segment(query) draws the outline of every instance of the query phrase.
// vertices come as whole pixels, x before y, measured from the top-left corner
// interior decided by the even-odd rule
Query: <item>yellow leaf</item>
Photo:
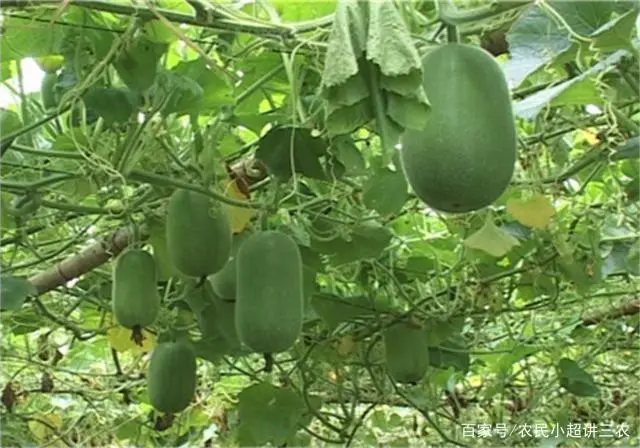
[[[40,441],[44,441],[55,436],[55,432],[53,428],[58,429],[62,426],[62,417],[57,413],[50,413],[46,414],[40,414],[35,416],[35,419],[29,421],[28,426],[35,438]]]
[[[340,356],[347,356],[351,354],[355,351],[356,345],[356,341],[352,335],[345,335],[338,340],[336,346],[336,350]]]
[[[143,337],[142,346],[138,346],[132,339],[132,330],[119,326],[115,326],[107,330],[107,336],[109,343],[113,349],[119,352],[125,352],[131,350],[136,353],[147,352],[151,350],[155,346],[156,338],[154,334],[146,330],[142,330]]]
[[[228,205],[227,208],[232,226],[232,230],[234,234],[242,232],[257,212],[252,209],[232,206]],[[226,195],[234,199],[242,201],[246,201],[249,199],[239,188],[237,184],[237,180],[226,181],[225,192]]]
[[[548,198],[537,193],[534,197],[525,200],[511,199],[507,202],[506,209],[508,213],[521,223],[527,226],[538,229],[542,229],[546,227],[555,213],[555,209]]]
[[[495,257],[501,258],[505,255],[515,246],[520,244],[516,238],[496,226],[490,218],[485,221],[483,227],[467,238],[463,243],[469,248],[481,250]]]
[[[579,133],[584,140],[591,145],[594,145],[600,142],[599,138],[598,140],[598,131],[596,128],[590,127],[592,128],[581,129],[580,128]]]

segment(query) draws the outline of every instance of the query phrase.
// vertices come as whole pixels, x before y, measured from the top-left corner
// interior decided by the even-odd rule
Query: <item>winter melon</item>
[[[432,107],[425,129],[406,131],[402,138],[401,163],[407,179],[415,193],[421,200],[434,209],[451,213],[462,213],[481,209],[495,202],[504,192],[512,179],[516,158],[516,129],[508,86],[500,66],[491,55],[480,47],[456,43],[440,45],[423,58],[423,84]]]
[[[157,288],[157,269],[154,258],[149,252],[138,249],[126,249],[116,259],[113,270],[112,283],[112,304],[113,312],[118,323],[124,327],[132,329],[138,334],[142,328],[149,326],[154,323],[160,311],[161,301]]]
[[[225,300],[235,300],[236,292],[236,256],[239,248],[243,241],[247,238],[250,233],[244,232],[233,236],[232,246],[230,258],[224,267],[219,271],[210,277],[210,282],[216,294],[221,298]]]
[[[402,322],[391,325],[384,332],[384,342],[387,371],[394,380],[400,383],[406,383],[411,384],[419,382],[425,376],[429,363],[429,351],[427,338],[423,328],[415,327],[407,323]]]
[[[237,277],[235,317],[238,336],[243,343],[255,352],[264,353],[276,353],[285,351],[293,345],[301,333],[303,317],[303,270],[300,252],[296,243],[289,236],[274,230],[256,233],[248,237],[239,248],[236,261]]]
[[[157,410],[166,413],[176,413],[186,409],[195,395],[197,377],[196,376],[197,365],[195,352],[189,342],[182,340],[159,343],[154,349],[150,359],[147,375],[147,390],[151,405]]]
[[[225,207],[210,198],[205,194],[188,190],[180,189],[174,192],[169,201],[166,223],[167,241],[167,248],[171,259],[176,269],[186,276],[199,278],[208,276],[217,272],[223,268],[229,259],[231,251],[232,233],[229,219]]]

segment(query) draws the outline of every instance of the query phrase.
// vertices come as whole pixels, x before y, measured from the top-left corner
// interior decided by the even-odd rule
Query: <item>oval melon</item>
[[[227,300],[235,300],[236,294],[236,258],[238,250],[243,241],[247,238],[250,233],[248,232],[244,232],[233,236],[231,254],[229,259],[225,266],[219,271],[210,277],[210,282],[216,294],[221,298]]]
[[[157,270],[154,258],[149,252],[138,249],[125,249],[117,258],[114,265],[112,280],[112,302],[113,312],[119,324],[127,328],[138,330],[153,324],[159,313],[161,304],[161,299],[157,289]]]
[[[159,343],[154,349],[150,359],[147,377],[147,389],[151,405],[159,411],[167,413],[177,413],[187,408],[194,396],[196,388],[196,371],[197,367],[195,351],[187,341],[180,340]]]
[[[237,288],[235,310],[236,328],[240,340],[251,349],[259,353],[276,353],[285,351],[293,345],[301,333],[303,317],[303,272],[301,255],[297,244],[288,236],[278,231],[263,231],[249,236],[239,248],[237,256]]]
[[[180,189],[172,194],[169,202],[166,221],[167,243],[168,252],[175,268],[186,276],[199,278],[208,276],[217,272],[222,269],[228,260],[231,252],[232,231],[226,208],[202,193]]]
[[[401,162],[407,179],[415,193],[421,200],[434,209],[451,213],[461,213],[481,209],[496,201],[507,188],[514,172],[516,157],[516,130],[508,86],[500,67],[493,57],[482,48],[465,44],[449,43],[437,47],[423,58],[423,84],[432,108],[424,130],[408,130],[402,137]]]
[[[387,370],[391,377],[397,382],[410,384],[417,383],[423,378],[429,365],[429,350],[428,343],[424,329],[415,327],[405,323],[398,323],[390,326],[384,332],[384,341]]]

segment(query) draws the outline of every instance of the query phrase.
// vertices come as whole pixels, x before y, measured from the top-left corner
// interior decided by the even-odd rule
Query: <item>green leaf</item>
[[[434,367],[443,368],[452,367],[459,371],[466,372],[469,370],[470,362],[470,356],[463,345],[455,339],[451,339],[446,342],[438,346],[429,347],[429,364]]]
[[[628,273],[635,276],[640,276],[640,242],[636,241],[631,247],[628,252],[626,259],[626,268]]]
[[[203,112],[214,110],[222,106],[232,104],[233,100],[233,92],[232,87],[227,79],[221,76],[217,70],[211,69],[206,62],[200,58],[194,60],[178,63],[171,71],[182,74],[190,78],[198,83],[204,92],[204,96],[197,106],[193,106],[192,110],[197,110]]]
[[[159,43],[170,44],[178,40],[178,35],[170,28],[161,21],[159,20],[150,20],[143,25],[142,28],[145,37],[150,41]]]
[[[88,109],[98,114],[105,122],[109,126],[115,123],[122,123],[128,121],[134,114],[137,111],[139,103],[137,94],[130,90],[125,88],[117,88],[99,87],[93,86],[87,90],[83,96],[83,102]]]
[[[215,364],[220,362],[223,356],[230,355],[230,348],[228,342],[219,334],[201,339],[197,341],[191,341],[197,357],[208,361]]]
[[[29,334],[42,329],[49,324],[45,318],[36,310],[31,308],[25,308],[12,312],[8,319],[6,325],[3,321],[3,325],[14,335],[20,335]]]
[[[1,302],[0,307],[3,310],[14,310],[19,309],[28,297],[38,294],[35,286],[24,277],[20,277],[7,275],[3,275],[0,279]]]
[[[567,358],[563,358],[558,361],[557,370],[558,368],[558,376],[560,385],[573,395],[580,396],[595,396],[599,395],[599,388],[595,383],[592,376],[584,370],[573,360]]]
[[[630,159],[636,159],[640,158],[640,137],[636,136],[631,138],[624,143],[613,152],[610,156],[610,160],[615,161]]]
[[[387,114],[393,121],[401,126],[405,129],[421,130],[425,126],[430,108],[427,103],[418,99],[404,97],[392,92],[387,92],[385,96],[387,103]]]
[[[332,146],[338,158],[345,167],[347,174],[357,175],[361,174],[365,171],[366,165],[363,155],[349,136],[345,135],[335,136],[332,142]]]
[[[545,64],[552,61],[557,55],[570,47],[569,33],[558,25],[556,21],[552,20],[543,8],[534,4],[522,13],[513,24],[506,35],[506,39],[509,45],[510,58],[506,63],[504,68],[507,79],[514,89],[520,86],[526,78],[535,72]]]
[[[517,343],[511,348],[510,352],[501,354],[491,366],[493,371],[503,374],[509,372],[512,366],[523,359],[540,351],[540,347]]]
[[[338,237],[329,241],[324,241],[312,240],[312,248],[322,253],[331,255],[331,264],[337,266],[360,260],[377,258],[388,245],[392,237],[391,231],[378,224],[364,224],[355,228],[347,239],[344,237]]]
[[[484,226],[463,241],[467,247],[480,250],[489,254],[495,257],[500,258],[507,254],[512,248],[520,244],[518,240],[509,233],[497,227],[490,218],[485,221]]]
[[[240,423],[238,429],[238,441],[241,446],[263,446],[270,444],[281,446],[295,435],[302,417],[305,413],[306,407],[302,398],[290,389],[277,388],[270,384],[262,382],[251,386],[243,390],[238,396],[238,410]]]
[[[0,108],[0,129],[2,133],[3,137],[16,131],[22,128],[23,124],[21,119],[19,115],[14,111],[4,108]]]
[[[2,39],[0,39],[0,61],[16,60],[28,57],[39,57],[59,53],[66,33],[65,27],[59,26],[51,26],[50,22],[53,17],[53,11],[46,11],[40,10],[37,14],[39,21],[31,20],[36,17],[29,16],[26,18],[11,16],[4,17],[3,25]]]
[[[602,100],[598,88],[594,79],[581,79],[575,78],[530,96],[514,105],[514,113],[526,119],[533,119],[545,106],[576,105],[592,103],[599,104]]]
[[[409,196],[407,183],[404,174],[400,171],[392,171],[386,168],[382,170],[374,173],[364,186],[363,201],[364,205],[368,208],[376,211],[383,216],[393,215],[399,213],[407,200]]]
[[[631,4],[624,2],[619,2],[604,0],[577,0],[571,1],[557,0],[549,3],[556,13],[562,17],[571,30],[584,36],[591,36],[598,30],[609,22],[613,12],[626,12]]]
[[[204,97],[204,90],[197,82],[185,75],[177,72],[161,72],[158,76],[157,82],[151,88],[149,94],[155,106],[158,107],[162,106],[162,112],[165,116],[175,112],[178,116],[192,112],[198,112]]]
[[[617,273],[623,272],[627,270],[627,258],[630,252],[630,246],[618,241],[613,244],[611,249],[604,259],[602,264],[601,271],[602,276],[606,276]]]
[[[375,116],[379,133],[388,147],[392,146],[403,129],[396,129],[393,125],[421,129],[426,122],[429,105],[422,84],[422,65],[420,57],[411,39],[409,31],[394,2],[360,2],[353,0],[345,0],[338,3],[329,40],[321,86],[321,91],[327,102],[327,127],[331,135],[348,133],[365,124]],[[386,123],[391,118],[394,123]],[[393,148],[384,148],[388,151]]]
[[[152,246],[153,254],[158,270],[158,277],[159,281],[166,281],[172,277],[178,277],[179,273],[172,263],[168,250],[166,238],[166,231],[165,222],[160,220],[155,220],[149,223],[149,242]]]
[[[291,177],[293,170],[291,164],[291,154],[293,151],[296,172],[316,179],[324,179],[328,178],[319,159],[327,154],[327,148],[323,139],[312,136],[311,130],[306,128],[288,127],[277,127],[268,131],[260,140],[255,157],[265,163],[271,173],[283,181]]]
[[[326,324],[332,333],[341,323],[351,321],[358,319],[367,319],[375,317],[378,313],[387,309],[385,305],[380,302],[365,296],[341,297],[331,294],[320,293],[312,295],[311,304],[315,311]]]
[[[280,15],[280,18],[286,21],[301,21],[308,20],[332,14],[336,8],[336,0],[325,0],[309,2],[294,1],[288,0],[271,0],[270,4],[277,9]]]
[[[158,63],[167,48],[166,44],[154,42],[141,35],[140,37],[131,42],[118,55],[113,64],[119,76],[126,85],[133,90],[143,92],[152,86],[156,79]]]
[[[357,103],[349,106],[337,107],[331,104],[327,105],[327,113],[326,124],[331,136],[339,135],[351,133],[374,119],[374,116],[369,97]]]
[[[632,40],[633,32],[638,14],[637,4],[636,7],[628,10],[627,12],[615,18],[609,22],[603,25],[592,33],[593,41],[592,46],[601,51],[612,51],[620,49],[633,49]]]
[[[568,280],[572,282],[579,294],[586,294],[595,283],[597,283],[598,277],[588,275],[588,272],[594,268],[590,268],[586,260],[575,260],[571,254],[560,256],[558,259],[558,266],[560,271]]]

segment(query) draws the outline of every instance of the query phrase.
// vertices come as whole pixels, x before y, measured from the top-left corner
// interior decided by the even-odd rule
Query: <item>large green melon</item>
[[[161,299],[157,289],[157,269],[155,260],[150,253],[139,249],[125,249],[115,260],[112,277],[112,306],[117,322],[124,327],[139,330],[153,324],[159,313],[161,305]]]
[[[397,382],[410,384],[417,383],[424,377],[429,365],[429,350],[428,343],[425,332],[423,328],[414,327],[406,323],[402,322],[388,327],[384,332],[384,341],[387,370],[391,377]]]
[[[480,47],[465,44],[449,43],[440,46],[428,53],[423,59],[424,80],[423,84],[432,107],[426,125],[422,131],[411,130],[404,133],[402,140],[401,161],[407,179],[416,195],[433,209],[451,213],[462,213],[481,209],[495,202],[507,188],[513,175],[516,159],[516,129],[507,82],[499,65],[491,55]]]
[[[303,270],[301,255],[297,244],[288,236],[278,231],[263,231],[249,236],[240,247],[236,259],[237,278],[235,311],[236,329],[240,340],[248,347],[258,353],[276,353],[285,351],[293,345],[301,333],[304,309]]]
[[[235,300],[236,294],[236,258],[238,250],[243,241],[251,234],[246,231],[244,232],[233,236],[231,254],[229,259],[225,266],[219,271],[212,275],[209,280],[216,294],[222,299],[231,301]]]
[[[174,192],[170,199],[166,218],[167,248],[174,266],[184,275],[199,278],[208,276],[217,272],[223,268],[229,259],[231,251],[232,232],[229,218],[225,208],[221,204],[202,193],[180,189]]]
[[[166,413],[177,413],[188,407],[195,394],[197,378],[196,373],[197,367],[195,351],[187,341],[180,340],[160,343],[153,350],[150,360],[147,375],[147,390],[151,405],[157,410]]]

